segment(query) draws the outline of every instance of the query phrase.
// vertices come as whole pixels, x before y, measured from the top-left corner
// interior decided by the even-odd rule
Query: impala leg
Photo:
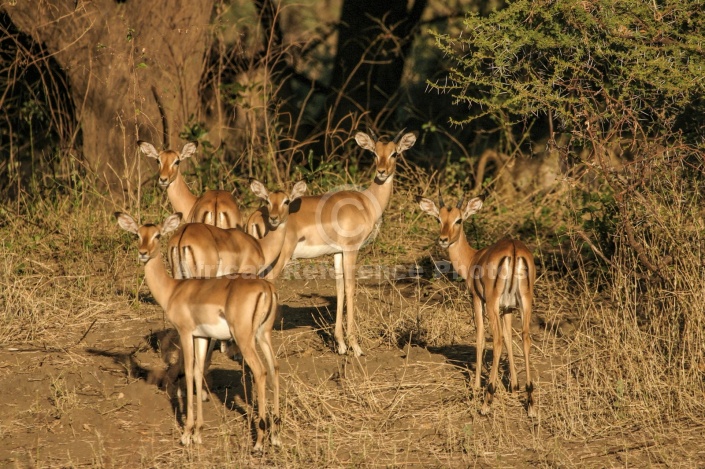
[[[270,377],[273,393],[273,406],[270,439],[273,446],[281,446],[281,440],[279,435],[280,431],[279,396],[279,368],[273,348],[271,344],[271,331],[266,329],[261,331],[259,341],[268,369],[268,376]]]
[[[512,327],[513,315],[511,312],[507,312],[502,315],[503,333],[504,343],[507,350],[510,372],[510,387],[509,391],[512,392],[518,389],[518,381],[515,364],[513,353],[512,335]]]
[[[487,314],[492,331],[493,349],[493,360],[487,387],[485,395],[485,399],[481,411],[481,415],[488,415],[494,394],[497,388],[499,364],[502,351],[502,326],[500,325],[499,308],[499,298],[487,298]]]
[[[485,338],[483,312],[483,303],[479,295],[474,294],[473,297],[473,306],[476,331],[476,361],[474,385],[475,390],[480,388],[482,367],[484,358],[484,352]]]
[[[286,237],[280,253],[276,261],[269,272],[267,273],[266,278],[271,279],[278,278],[281,272],[293,255],[297,242],[296,235],[293,230],[287,231]]]
[[[347,347],[345,343],[343,329],[343,319],[345,300],[345,281],[343,261],[343,253],[334,253],[334,265],[336,285],[336,297],[337,295],[335,329],[334,336],[338,346],[338,353],[342,355],[347,352]],[[350,301],[350,297],[348,297],[348,305]]]
[[[534,385],[531,378],[530,359],[530,353],[532,341],[529,330],[530,326],[533,299],[531,293],[522,291],[522,342],[524,355],[526,374],[527,408],[528,416],[533,418],[537,417],[537,413],[533,397]]]
[[[203,391],[203,393],[200,400],[204,402],[209,401],[210,397],[210,393],[208,388],[207,379],[208,374],[207,373],[212,359],[212,355],[215,348],[216,339],[205,339],[207,343],[207,350],[205,354],[203,368],[202,366],[203,378],[203,382],[206,383],[206,387]],[[198,360],[196,357],[196,364],[198,364]],[[198,352],[197,348],[195,352]]]
[[[202,404],[205,397],[203,391],[203,385],[205,365],[207,352],[209,348],[209,339],[200,337],[194,338],[194,354],[195,358],[194,367],[194,380],[196,388],[196,405],[197,409],[196,416],[195,425],[192,438],[193,442],[198,444],[202,443],[201,432],[203,425],[203,413]]]
[[[191,442],[191,436],[194,425],[193,405],[194,367],[194,346],[192,334],[180,333],[184,364],[184,369],[186,385],[186,411],[187,415],[183,433],[181,438],[181,442],[184,446],[188,446]]]
[[[258,452],[263,450],[264,431],[266,423],[266,384],[267,374],[256,351],[254,334],[237,341],[240,345],[240,349],[243,356],[243,362],[247,364],[252,372],[254,379],[255,395],[253,399],[253,404],[256,405],[258,412],[258,417],[256,421],[256,442],[253,451]],[[234,336],[235,331],[231,328],[231,332]]]
[[[356,357],[360,357],[363,353],[358,343],[355,327],[355,299],[356,277],[356,264],[358,251],[345,251],[343,254],[344,278],[345,282],[345,295],[347,302],[347,327],[346,334],[351,348]]]

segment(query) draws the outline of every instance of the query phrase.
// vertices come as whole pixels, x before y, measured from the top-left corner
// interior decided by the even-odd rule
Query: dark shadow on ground
[[[154,305],[159,305],[151,294],[152,293],[139,292],[136,296],[133,291],[119,288],[115,290],[115,294],[119,296],[124,296],[128,298],[132,302],[136,300],[141,303],[145,304]]]
[[[135,356],[137,352],[145,350],[143,346],[139,346],[130,351],[124,351],[102,350],[94,348],[85,349],[89,354],[111,358],[114,363],[122,367],[128,377],[139,379],[166,391],[178,421],[182,426],[185,419],[186,403],[182,396],[185,392],[185,384],[181,351],[178,334],[175,329],[167,329],[153,332],[145,336],[145,340],[152,351],[161,355],[164,366],[156,369],[147,368],[141,365]],[[245,403],[252,403],[251,374],[247,373],[249,383],[245,387],[242,370],[235,370],[216,368],[211,368],[209,363],[203,391],[209,391],[210,399],[217,399],[242,415],[247,415],[249,410],[239,404],[235,396],[240,396]]]
[[[302,302],[309,300],[314,305],[292,306],[285,304],[279,304],[279,316],[275,328],[278,330],[286,330],[304,327],[310,327],[320,338],[326,346],[333,351],[337,349],[334,333],[337,298],[333,296],[321,296],[315,293],[298,295]]]

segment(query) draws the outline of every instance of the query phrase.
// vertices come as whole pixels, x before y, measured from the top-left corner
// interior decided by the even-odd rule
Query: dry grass
[[[14,396],[10,404],[15,411],[0,431],[10,445],[0,458],[8,463],[50,466],[237,467],[255,465],[284,467],[411,466],[417,467],[642,466],[695,466],[704,456],[699,440],[703,429],[702,312],[695,306],[703,303],[700,265],[675,263],[674,284],[645,289],[641,273],[624,269],[633,253],[620,242],[611,269],[596,278],[584,263],[560,273],[546,259],[558,256],[566,265],[576,258],[579,237],[558,250],[542,236],[528,240],[544,264],[536,288],[532,360],[538,380],[539,418],[533,423],[525,416],[523,392],[511,395],[501,388],[489,418],[478,416],[481,395],[469,388],[475,347],[468,297],[463,283],[432,274],[431,265],[446,258],[434,245],[436,223],[420,216],[410,196],[423,190],[424,173],[406,168],[378,237],[361,257],[371,278],[360,280],[358,325],[365,358],[335,356],[331,345],[334,286],[330,279],[282,280],[279,285],[288,312],[303,323],[288,326],[286,316],[276,338],[282,373],[284,447],[260,457],[251,456],[251,430],[239,364],[219,358],[214,367],[222,379],[237,381],[214,390],[219,397],[206,406],[207,422],[205,445],[189,448],[178,447],[179,426],[167,397],[145,379],[145,370],[161,368],[158,352],[147,345],[145,335],[165,327],[160,310],[151,303],[134,255],[133,242],[121,233],[99,203],[76,203],[76,194],[49,202],[36,199],[15,211],[7,206],[2,210],[1,303],[2,383],[6,392],[21,380],[26,396]],[[500,206],[490,199],[486,210],[474,222],[475,238],[482,240],[517,230],[521,220],[534,218],[532,206],[519,204]],[[679,207],[694,228],[674,230],[666,216],[659,220],[676,243],[703,231],[699,221],[687,217],[693,205]],[[86,448],[71,444],[69,453],[62,453],[62,438],[75,434],[91,442]],[[413,279],[378,274],[408,272],[410,267],[425,269]],[[161,219],[155,206],[142,215],[144,219]],[[107,351],[102,357],[89,352],[90,347]],[[320,260],[326,269],[331,260]]]
[[[418,211],[414,195],[436,196],[440,178],[446,191],[460,191],[450,179],[473,173],[466,145],[441,128],[427,131],[423,138],[441,140],[468,158],[431,175],[405,159],[398,163],[395,192],[378,237],[361,251],[357,325],[365,357],[336,356],[332,336],[335,308],[331,258],[296,263],[291,270],[309,275],[279,280],[283,318],[274,339],[282,371],[283,448],[252,455],[251,384],[239,364],[216,354],[213,366],[213,399],[205,407],[206,426],[203,446],[179,447],[181,403],[156,386],[151,378],[164,368],[155,336],[169,326],[145,286],[132,239],[115,226],[112,209],[127,210],[143,221],[160,221],[171,208],[152,182],[114,198],[94,192],[95,182],[74,156],[51,162],[62,167],[24,191],[18,174],[7,172],[17,198],[0,208],[0,389],[6,401],[0,408],[0,466],[15,467],[539,467],[697,467],[705,460],[702,438],[705,414],[705,292],[703,286],[702,154],[692,175],[683,161],[643,155],[638,171],[649,176],[644,182],[626,169],[620,216],[609,213],[616,192],[578,180],[565,181],[548,193],[532,193],[505,202],[490,191],[484,210],[465,226],[470,241],[480,247],[505,235],[520,236],[534,251],[539,267],[532,327],[532,373],[537,377],[538,420],[529,421],[524,408],[525,395],[499,389],[490,416],[480,417],[481,392],[470,388],[476,351],[469,295],[463,283],[447,275],[447,254],[436,246],[438,224]],[[267,57],[262,66],[252,64],[234,80],[245,88],[232,108],[213,96],[216,112],[207,121],[211,149],[181,168],[194,189],[244,187],[247,175],[268,178],[269,185],[307,176],[311,195],[351,184],[368,185],[371,158],[348,140],[350,127],[394,128],[365,114],[339,123],[327,122],[324,130],[302,142],[290,141],[304,115],[294,116],[290,134],[284,131],[272,106],[274,57]],[[620,224],[630,219],[646,256],[662,265],[663,279],[646,269]],[[319,30],[313,38],[287,40],[283,51],[311,47],[330,48],[333,38]],[[217,91],[232,78],[218,67],[205,87]],[[249,1],[238,22],[242,28],[258,28]],[[309,163],[307,149],[319,138],[327,153]],[[295,22],[301,7],[285,7],[284,20]],[[591,213],[584,210],[593,195],[600,199]],[[246,206],[254,201],[248,192],[240,195]],[[423,155],[426,161],[442,161],[445,157]],[[332,15],[327,8],[314,14]]]

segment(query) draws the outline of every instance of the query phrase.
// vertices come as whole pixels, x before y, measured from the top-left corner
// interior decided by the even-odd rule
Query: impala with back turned
[[[446,206],[439,194],[439,207],[430,199],[419,197],[418,201],[422,210],[440,221],[439,245],[448,251],[453,268],[465,279],[473,298],[473,306],[476,329],[476,362],[474,387],[479,390],[485,343],[483,312],[487,315],[492,332],[493,344],[493,361],[481,412],[484,416],[489,413],[491,403],[498,384],[498,372],[503,340],[507,348],[510,372],[510,392],[519,388],[512,348],[512,312],[517,311],[522,315],[522,339],[526,373],[527,409],[530,418],[537,415],[533,397],[534,386],[532,380],[529,360],[531,345],[529,330],[531,317],[536,270],[532,254],[520,240],[504,239],[490,246],[477,250],[470,246],[463,229],[463,222],[480,210],[483,204],[481,198],[473,198],[464,205],[462,197],[455,207]]]
[[[203,423],[202,398],[203,376],[209,339],[234,339],[239,348],[245,363],[251,368],[255,384],[255,401],[258,408],[255,451],[261,451],[263,447],[267,403],[266,394],[266,379],[270,376],[274,394],[273,413],[271,423],[271,443],[276,446],[280,445],[279,432],[279,369],[272,344],[271,335],[275,320],[278,296],[273,285],[268,280],[253,278],[175,279],[170,276],[161,258],[160,238],[176,229],[181,221],[181,213],[168,216],[162,225],[145,224],[140,226],[127,214],[117,212],[116,216],[120,227],[138,236],[139,260],[145,264],[145,280],[156,301],[164,310],[167,318],[174,326],[179,334],[186,378],[187,415],[181,440],[181,444],[200,443]],[[268,367],[263,366],[255,345],[259,344]],[[195,383],[197,406],[196,419],[193,413],[193,391]]]
[[[159,165],[159,186],[167,190],[167,195],[174,211],[182,213],[187,222],[200,222],[224,228],[233,228],[242,226],[240,209],[237,202],[230,192],[222,190],[208,190],[198,198],[191,192],[180,171],[180,165],[184,160],[193,156],[197,148],[197,142],[187,142],[179,153],[173,150],[165,150],[160,152],[150,143],[143,141],[138,141],[138,146],[146,156],[156,159]]]

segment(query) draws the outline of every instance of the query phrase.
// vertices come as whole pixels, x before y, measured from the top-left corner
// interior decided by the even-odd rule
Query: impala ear
[[[257,197],[262,199],[267,200],[269,196],[269,193],[265,186],[259,181],[253,178],[250,183],[250,187],[252,191]]]
[[[439,210],[435,203],[431,199],[420,197],[422,196],[417,196],[416,198],[422,211],[436,218],[440,219]]]
[[[299,198],[304,195],[307,189],[307,185],[305,181],[300,181],[295,184],[295,185],[292,190],[290,196],[290,200],[292,201]]]
[[[156,149],[151,143],[144,141],[139,140],[137,143],[140,149],[146,156],[157,159],[159,158],[159,153]]]
[[[179,159],[183,159],[188,158],[194,155],[196,151],[198,146],[197,142],[188,142],[183,146]]]
[[[482,208],[483,204],[482,200],[478,197],[476,197],[470,200],[469,200],[463,211],[462,217],[464,221],[465,220],[478,211]]]
[[[355,133],[354,137],[359,146],[365,149],[370,151],[375,152],[375,141],[367,134],[361,131]]]
[[[182,221],[182,213],[178,212],[171,215],[165,219],[162,225],[161,230],[161,234],[167,234],[177,229]]]
[[[138,233],[139,225],[135,222],[133,218],[126,213],[116,212],[115,216],[117,219],[118,225],[123,229],[129,232],[136,234]]]
[[[415,144],[417,137],[417,132],[408,132],[402,136],[397,144],[396,149],[397,153],[401,153],[406,150],[410,148]]]

